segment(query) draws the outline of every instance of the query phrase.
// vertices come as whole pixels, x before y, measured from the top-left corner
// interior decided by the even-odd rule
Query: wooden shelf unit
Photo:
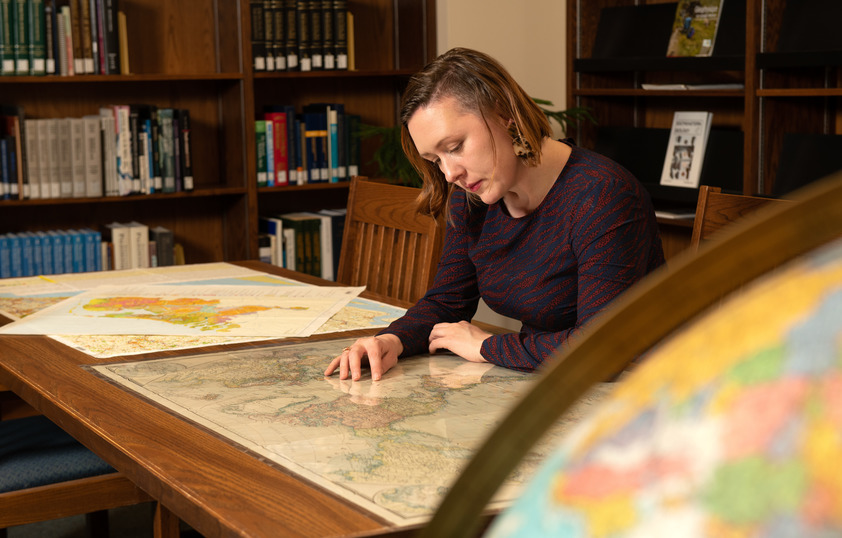
[[[349,0],[348,9],[355,15],[356,71],[256,72],[252,70],[249,1],[185,0],[121,0],[119,7],[126,14],[131,75],[0,76],[0,104],[22,106],[27,118],[79,117],[98,113],[99,106],[138,103],[190,109],[195,190],[191,192],[120,197],[0,200],[0,233],[93,227],[113,221],[137,220],[149,225],[171,227],[188,263],[253,259],[258,258],[258,216],[262,213],[346,206],[348,183],[257,189],[254,122],[267,104],[292,104],[298,107],[311,102],[343,102],[347,113],[360,114],[364,123],[384,126],[396,124],[399,95],[409,76],[432,58],[435,52],[435,0]],[[376,175],[370,164],[374,141],[363,144],[362,173]]]
[[[643,129],[668,129],[675,110],[712,110],[713,128],[742,132],[742,167],[740,191],[745,194],[781,195],[775,187],[785,132],[835,136],[842,133],[840,106],[842,95],[842,40],[837,32],[823,29],[842,11],[833,0],[726,0],[723,4],[723,22],[711,58],[666,58],[669,29],[662,28],[664,19],[677,3],[654,0],[603,0],[591,2],[568,0],[567,34],[568,44],[567,70],[568,106],[589,106],[599,125],[583,124],[571,134],[582,146],[596,146],[599,128],[609,126]],[[626,29],[629,35],[644,34],[646,43],[624,48],[622,43],[597,43],[602,10],[615,10],[643,27]],[[665,84],[672,83],[702,84],[740,83],[745,89],[642,90],[641,83]],[[658,183],[660,177],[639,177],[645,183]],[[645,28],[648,20],[658,29]],[[602,39],[609,34],[603,28]]]

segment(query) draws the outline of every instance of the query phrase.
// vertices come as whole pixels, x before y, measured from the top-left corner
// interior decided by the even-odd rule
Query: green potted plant
[[[422,180],[410,163],[403,152],[400,139],[400,125],[383,127],[362,124],[360,130],[360,138],[365,139],[376,137],[380,137],[380,143],[374,153],[371,163],[376,165],[378,169],[378,177],[391,179],[398,183],[409,186],[421,187]],[[546,107],[554,106],[552,102],[542,99],[532,98],[550,120],[558,123],[564,133],[568,131],[571,124],[583,120],[597,123],[587,108],[577,107],[555,111]]]

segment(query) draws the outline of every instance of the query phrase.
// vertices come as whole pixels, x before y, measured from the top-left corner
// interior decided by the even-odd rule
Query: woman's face
[[[488,118],[488,127],[483,119],[475,113],[464,111],[453,98],[446,97],[417,110],[411,117],[407,126],[416,148],[421,156],[437,165],[449,183],[454,183],[465,190],[478,196],[485,204],[492,204],[500,200],[514,183],[518,160],[512,149],[511,141],[502,118],[494,114]],[[494,151],[497,147],[496,160]]]

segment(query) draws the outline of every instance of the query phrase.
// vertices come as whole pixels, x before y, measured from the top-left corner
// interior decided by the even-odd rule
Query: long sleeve
[[[464,192],[454,193],[450,226],[435,283],[425,297],[385,331],[396,334],[404,344],[404,356],[426,352],[429,332],[436,322],[472,319],[480,295],[492,310],[524,323],[519,333],[492,336],[483,343],[481,353],[489,362],[518,370],[533,370],[622,292],[664,261],[653,210],[647,194],[633,176],[619,165],[597,154],[576,147],[561,175],[541,205],[530,215],[517,219],[509,217],[500,203],[489,206],[468,204]]]

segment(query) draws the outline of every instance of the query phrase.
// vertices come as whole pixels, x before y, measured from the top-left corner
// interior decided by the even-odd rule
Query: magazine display
[[[710,129],[712,113],[703,111],[679,111],[674,114],[668,146],[661,177],[660,184],[666,186],[693,188],[698,188],[705,151],[706,144]]]
[[[717,31],[721,17],[722,5],[725,0],[679,0],[667,51],[667,57],[699,57],[710,56],[713,51]]]

